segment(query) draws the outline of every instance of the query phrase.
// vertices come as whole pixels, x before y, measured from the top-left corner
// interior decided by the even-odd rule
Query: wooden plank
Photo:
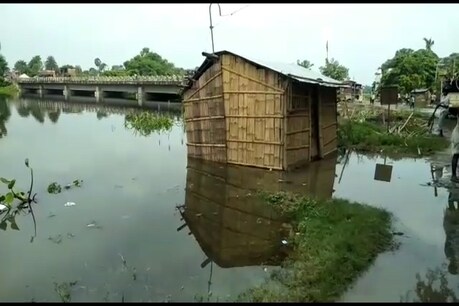
[[[286,135],[291,135],[300,133],[305,132],[309,132],[310,130],[310,128],[305,128],[307,129],[303,129],[292,131],[287,132]]]
[[[249,140],[233,139],[228,139],[227,142],[245,143],[265,144],[274,145],[283,145],[283,143],[281,142],[262,141],[253,140]]]
[[[226,115],[227,118],[254,118],[259,119],[276,118],[283,118],[283,116],[281,115]]]
[[[326,129],[330,127],[338,125],[337,124],[337,122],[332,122],[328,124],[323,126],[323,129]]]
[[[223,119],[226,117],[224,116],[210,116],[206,117],[201,117],[189,119],[185,120],[185,122],[199,121],[206,120]]]
[[[218,99],[223,97],[223,94],[218,95],[210,96],[208,97],[196,98],[184,100],[183,99],[182,104],[194,103],[206,100]],[[215,101],[218,102],[218,101],[219,100]]]
[[[306,149],[310,147],[309,145],[300,145],[302,146],[288,147],[285,149],[289,151],[292,150]]]
[[[322,95],[323,89],[320,87],[318,87],[318,125],[319,131],[318,129],[319,139],[319,154],[320,158],[323,158],[323,144],[322,125]]]
[[[282,170],[282,168],[281,167],[273,166],[267,166],[259,164],[251,164],[239,162],[233,161],[228,161],[228,164],[232,164],[246,166],[250,166],[254,167],[270,169],[277,170]]]
[[[264,94],[279,95],[283,95],[283,93],[275,91],[266,91],[248,90],[237,90],[239,91],[233,90],[228,90],[230,91],[225,91],[225,93],[230,94]]]
[[[215,144],[199,143],[187,143],[187,146],[204,147],[226,147],[226,144]]]
[[[314,90],[310,90],[308,91],[309,99],[308,111],[309,113],[309,130],[312,131],[312,120],[313,122],[311,115],[312,117],[312,102],[313,104],[312,97],[312,91]],[[311,147],[312,143],[312,134],[310,131],[309,136],[309,144]],[[307,161],[311,161],[312,159],[312,152],[311,148],[307,151],[309,151],[309,160]]]

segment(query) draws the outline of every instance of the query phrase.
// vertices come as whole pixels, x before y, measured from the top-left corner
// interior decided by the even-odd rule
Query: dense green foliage
[[[348,79],[349,79],[349,69],[342,65],[336,60],[332,58],[330,61],[327,58],[325,65],[320,67],[319,68],[322,74],[336,80],[341,81]]]
[[[48,70],[58,71],[59,69],[58,65],[54,57],[49,55],[45,62],[45,69]]]

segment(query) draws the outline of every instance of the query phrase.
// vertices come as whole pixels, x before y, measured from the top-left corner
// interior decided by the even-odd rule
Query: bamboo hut
[[[427,107],[430,103],[430,92],[428,89],[424,88],[419,88],[421,89],[415,89],[411,91],[411,93],[414,97],[415,103],[415,105],[413,106],[422,108],[423,107]]]
[[[287,238],[291,229],[287,219],[281,216],[256,194],[261,189],[271,192],[287,191],[314,196],[320,198],[332,198],[335,174],[336,156],[332,156],[321,161],[312,163],[300,171],[271,171],[259,168],[217,163],[189,157],[188,162],[185,203],[180,210],[187,227],[194,236],[206,256],[222,268],[262,265],[278,265],[288,253],[289,249],[280,242]]]
[[[296,64],[267,63],[263,61],[250,59],[227,51],[223,51],[212,54],[202,53],[207,57],[188,83],[183,92],[184,117],[186,127],[188,156],[218,162],[280,170],[285,170],[304,165],[314,160],[321,159],[337,150],[337,88],[345,87],[344,83],[339,82]]]

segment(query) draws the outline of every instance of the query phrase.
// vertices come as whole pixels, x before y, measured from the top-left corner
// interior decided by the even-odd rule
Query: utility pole
[[[212,53],[214,53],[215,52],[214,47],[214,43],[213,30],[212,15],[211,8],[213,4],[212,2],[209,6],[209,10],[210,26],[211,37],[212,47]],[[219,14],[221,17],[221,8],[219,4],[217,3],[219,10]]]

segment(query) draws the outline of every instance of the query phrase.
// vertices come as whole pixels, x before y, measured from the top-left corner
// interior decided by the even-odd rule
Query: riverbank
[[[351,149],[361,152],[392,154],[403,154],[414,157],[425,156],[431,155],[448,147],[449,143],[447,138],[436,136],[431,133],[428,124],[429,114],[420,112],[400,111],[396,111],[391,114],[388,128],[386,111],[380,108],[367,109],[363,108],[352,111],[348,117],[340,119],[338,131],[338,141],[341,148]]]
[[[8,85],[10,86],[0,87],[0,95],[13,96],[18,93],[18,91],[17,87],[13,85]]]
[[[378,254],[390,248],[393,242],[391,228],[391,216],[387,211],[361,204],[353,203],[340,199],[333,199],[322,201],[280,193],[266,197],[267,202],[280,209],[282,213],[293,219],[293,228],[287,245],[292,246],[292,251],[282,270],[271,274],[270,279],[260,286],[249,290],[239,296],[239,301],[264,302],[324,302],[337,300],[358,277],[363,272],[370,266]]]

